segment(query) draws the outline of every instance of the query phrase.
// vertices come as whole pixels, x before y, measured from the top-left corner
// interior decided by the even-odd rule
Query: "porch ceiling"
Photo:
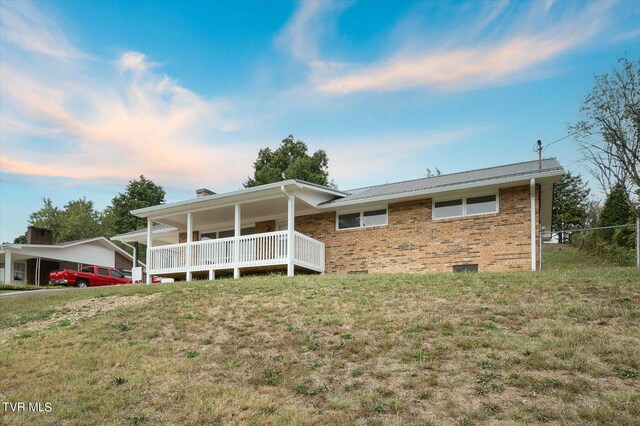
[[[241,204],[241,220],[243,224],[251,223],[262,220],[279,219],[283,219],[287,217],[287,198],[283,196],[279,196],[273,198]],[[233,227],[235,209],[233,205],[229,205],[220,207],[192,212],[193,225],[193,229],[196,230],[203,228],[215,228],[229,226]],[[157,219],[154,221],[164,224],[172,226],[182,230],[187,229],[187,214],[181,213]],[[296,214],[303,213],[312,213],[316,211],[314,207],[297,197],[295,206]]]

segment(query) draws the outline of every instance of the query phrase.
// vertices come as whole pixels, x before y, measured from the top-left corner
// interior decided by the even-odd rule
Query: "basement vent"
[[[453,272],[456,273],[477,273],[478,271],[478,264],[466,264],[462,265],[457,265],[453,266]]]
[[[355,270],[351,271],[346,272],[349,274],[368,274],[368,270]]]

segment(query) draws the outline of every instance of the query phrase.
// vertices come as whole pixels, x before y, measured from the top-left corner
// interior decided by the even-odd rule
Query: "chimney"
[[[30,226],[27,230],[26,240],[26,244],[53,245],[53,236],[52,231],[47,229]]]
[[[215,195],[216,193],[206,188],[196,189],[197,198],[199,198],[211,195]]]

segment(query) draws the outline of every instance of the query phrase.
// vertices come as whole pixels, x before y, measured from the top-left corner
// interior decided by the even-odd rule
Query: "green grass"
[[[615,266],[626,266],[631,267],[635,266],[635,258],[631,257],[625,257],[613,260],[608,258],[596,255],[589,251],[584,249],[580,249],[569,244],[543,244],[543,269],[558,270],[589,268],[599,268]]]
[[[3,401],[52,402],[52,413],[1,413],[5,424],[262,424],[423,424],[542,423],[635,424],[640,416],[640,288],[640,271],[630,268],[560,270],[539,273],[336,276],[262,277],[148,286],[121,286],[91,290],[29,295],[0,302],[0,394]]]

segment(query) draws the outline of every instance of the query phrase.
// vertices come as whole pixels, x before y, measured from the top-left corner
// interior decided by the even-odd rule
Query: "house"
[[[97,265],[115,268],[122,270],[130,270],[133,264],[133,257],[112,242],[103,237],[99,237],[53,244],[53,236],[51,230],[33,227],[29,227],[26,236],[27,244],[0,244],[0,279],[7,283],[25,283],[39,285],[47,284],[49,279],[49,273],[54,270],[63,269],[80,269],[84,265]]]
[[[297,180],[290,180],[219,194],[200,190],[197,198],[135,210],[131,213],[148,220],[148,228],[116,236],[115,241],[147,243],[147,267],[150,274],[189,280],[195,277],[215,278],[216,274],[233,274],[237,279],[241,272],[286,269],[290,277],[295,271],[325,273],[418,273],[440,271],[499,271],[536,269],[541,225],[550,230],[553,183],[559,180],[564,171],[555,158],[525,162],[361,188],[345,191]]]

